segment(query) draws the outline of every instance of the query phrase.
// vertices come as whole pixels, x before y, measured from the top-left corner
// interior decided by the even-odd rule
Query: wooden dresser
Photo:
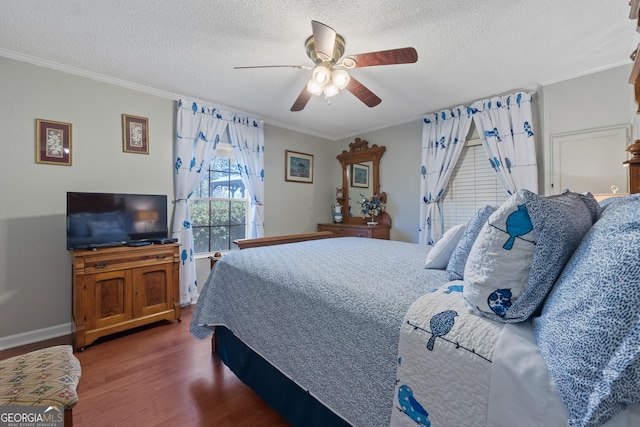
[[[376,225],[358,224],[328,223],[323,224],[318,224],[317,228],[318,232],[329,231],[333,233],[333,237],[361,237],[382,239],[389,240],[390,238],[390,228],[388,224],[384,223],[380,223]]]
[[[80,351],[100,337],[163,320],[180,320],[181,315],[179,293],[180,244],[151,245],[138,247],[111,247],[92,250],[72,250],[72,305],[74,348]]]

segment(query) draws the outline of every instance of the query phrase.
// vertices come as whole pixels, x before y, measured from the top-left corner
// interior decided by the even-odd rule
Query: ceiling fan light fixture
[[[324,93],[326,97],[330,97],[334,96],[338,94],[340,89],[333,82],[329,82],[324,88]]]
[[[344,89],[347,85],[349,83],[350,77],[348,73],[344,70],[334,70],[331,76],[333,84],[339,88],[340,89]]]
[[[323,85],[327,84],[327,83],[331,77],[331,73],[328,67],[322,64],[318,64],[314,69],[312,75],[312,79],[318,83],[318,84]]]
[[[321,95],[323,91],[324,85],[319,84],[316,80],[312,78],[312,79],[309,80],[307,84],[307,91],[314,95]]]

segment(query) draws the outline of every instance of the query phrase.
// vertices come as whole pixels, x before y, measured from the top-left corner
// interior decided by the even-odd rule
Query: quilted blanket
[[[445,270],[425,270],[424,265],[429,247],[410,243],[359,238],[336,238],[242,250],[225,255],[216,265],[201,292],[193,315],[191,330],[196,337],[204,338],[210,335],[212,326],[224,325],[247,345],[337,414],[355,426],[379,427],[389,425],[393,400],[399,332],[405,314],[414,301],[447,281]]]
[[[401,329],[397,363],[397,379],[391,421],[393,427],[435,426],[439,427],[460,426],[470,427],[487,425],[487,415],[494,348],[504,324],[470,313],[462,297],[463,281],[452,281],[419,298],[408,310]]]

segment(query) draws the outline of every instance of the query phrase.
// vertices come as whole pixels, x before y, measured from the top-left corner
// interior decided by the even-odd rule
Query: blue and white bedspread
[[[568,412],[561,400],[534,338],[531,320],[515,324],[503,324],[470,313],[462,298],[462,280],[445,284],[419,299],[409,308],[400,333],[397,380],[390,426],[399,427],[431,426],[436,427],[463,426],[468,427],[567,427]],[[636,427],[640,425],[640,405],[632,405],[606,423],[603,427]]]
[[[336,413],[355,426],[389,426],[392,409],[396,372],[399,331],[404,317],[411,304],[420,297],[447,282],[446,271],[425,269],[424,264],[429,247],[410,243],[361,238],[334,238],[243,250],[227,254],[218,262],[200,294],[192,319],[191,330],[196,337],[204,338],[210,335],[212,326],[224,325],[246,344]],[[437,340],[435,348],[442,348],[444,341]]]
[[[417,300],[408,311],[401,329],[397,365],[397,381],[390,425],[413,427],[417,425],[445,427],[454,426],[486,426],[494,349],[504,324],[470,313],[462,298],[463,281],[454,281],[446,284]]]

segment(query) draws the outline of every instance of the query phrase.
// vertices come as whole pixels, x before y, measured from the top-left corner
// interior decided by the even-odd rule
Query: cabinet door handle
[[[164,260],[166,258],[166,254],[160,254],[156,256],[156,259],[159,260]]]
[[[101,261],[103,262],[98,262],[94,264],[94,268],[98,269],[100,268],[104,268],[108,266],[108,262],[106,261]]]
[[[364,236],[360,233],[358,233],[356,237],[362,237]]]

